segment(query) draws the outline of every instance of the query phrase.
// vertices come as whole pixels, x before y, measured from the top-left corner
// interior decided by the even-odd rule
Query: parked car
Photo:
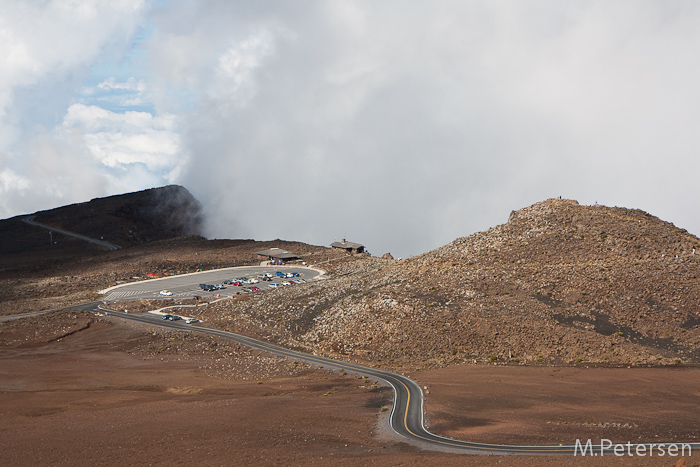
[[[168,319],[172,321],[182,320],[183,319],[179,316],[175,315],[169,315],[169,317]]]
[[[163,320],[170,320],[172,319],[172,315],[168,314],[164,315],[162,317]]]
[[[250,288],[252,291],[259,291],[260,289],[259,287],[254,286]]]
[[[268,287],[273,288],[277,288],[278,286],[279,285],[275,283],[272,283],[268,284]]]
[[[195,318],[189,318],[185,320],[186,325],[187,324],[191,324],[200,322],[201,321]]]

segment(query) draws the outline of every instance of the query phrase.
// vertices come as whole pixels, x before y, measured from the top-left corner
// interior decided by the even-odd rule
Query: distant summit
[[[176,185],[170,185],[164,187],[149,189],[142,191],[93,199],[87,202],[75,204],[37,213],[36,221],[95,238],[101,238],[122,246],[126,246],[190,235],[200,235],[202,223],[201,205],[186,188]]]
[[[124,247],[185,236],[201,234],[203,220],[201,203],[183,186],[171,185],[136,192],[93,199],[89,201],[37,212],[33,218],[36,222],[75,233],[109,242]],[[0,254],[12,254],[68,247],[74,248],[95,249],[77,240],[70,239],[59,234],[50,237],[45,229],[28,225],[21,221],[27,216],[17,216],[11,219],[0,221]]]

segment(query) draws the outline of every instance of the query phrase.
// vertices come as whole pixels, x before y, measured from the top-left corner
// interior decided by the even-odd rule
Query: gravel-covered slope
[[[551,199],[512,213],[507,223],[454,241],[433,251],[402,261],[357,256],[327,265],[332,268],[329,278],[319,283],[293,287],[212,305],[205,314],[233,330],[254,334],[300,348],[393,368],[436,366],[474,361],[519,364],[559,364],[662,365],[698,362],[700,337],[700,253],[693,255],[693,248],[700,248],[700,239],[640,210],[581,205],[571,200]]]

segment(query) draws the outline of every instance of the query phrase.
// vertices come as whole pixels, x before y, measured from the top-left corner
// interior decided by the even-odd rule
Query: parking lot
[[[225,297],[245,293],[260,293],[273,291],[280,287],[300,286],[309,281],[316,280],[321,273],[317,270],[300,266],[289,267],[271,266],[246,266],[207,271],[162,278],[143,280],[116,286],[102,291],[105,301],[139,300],[144,299],[184,299],[196,297]]]

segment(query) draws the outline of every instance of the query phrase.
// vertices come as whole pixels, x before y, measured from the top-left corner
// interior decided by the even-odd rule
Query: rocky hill
[[[138,244],[184,236],[200,234],[203,220],[200,203],[183,186],[171,185],[163,187],[150,189],[137,192],[94,199],[84,203],[75,204],[37,213],[36,221],[88,236],[98,238],[104,237],[107,241],[123,246]]]
[[[90,201],[37,212],[35,218],[37,222],[61,229],[114,243],[123,247],[191,235],[200,235],[202,220],[201,205],[184,187],[172,185],[137,192],[94,199]],[[51,245],[47,232],[43,229],[23,223],[24,215],[0,221],[0,253],[6,261],[12,255],[23,255],[38,254],[43,257],[77,256],[104,251],[99,247],[89,245],[82,241],[56,234],[53,238],[55,244]]]
[[[333,273],[326,282],[284,289],[212,305],[205,314],[229,329],[254,334],[296,347],[391,368],[440,366],[452,363],[486,362],[516,364],[631,365],[669,365],[700,362],[700,251],[700,238],[640,210],[581,205],[571,200],[551,199],[511,213],[507,223],[455,241],[433,251],[402,261],[365,257],[333,262]]]

